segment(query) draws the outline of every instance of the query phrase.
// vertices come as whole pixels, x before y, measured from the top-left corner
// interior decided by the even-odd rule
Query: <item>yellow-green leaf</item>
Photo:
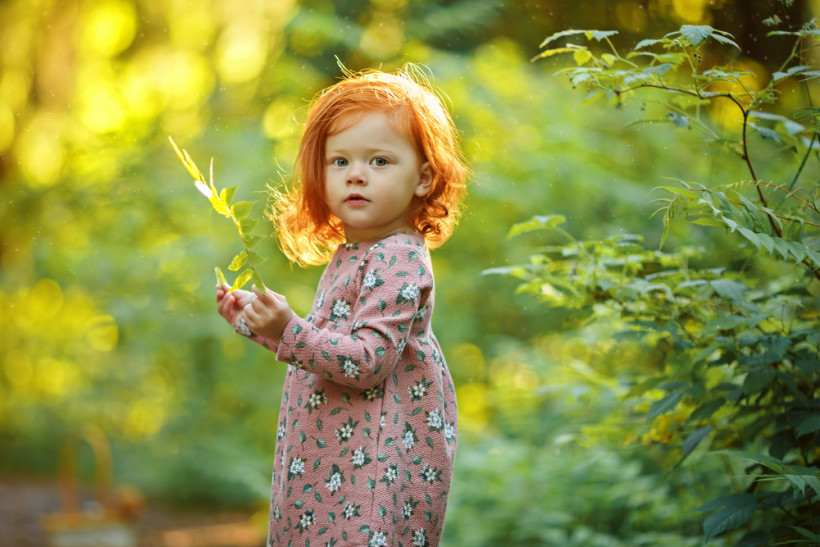
[[[229,267],[229,271],[237,271],[243,267],[247,263],[248,259],[248,254],[243,251],[236,255],[233,259]]]
[[[231,288],[231,292],[238,289],[242,288],[252,277],[253,273],[251,269],[245,269],[237,278]]]
[[[592,53],[586,48],[578,48],[573,54],[573,58],[578,66],[582,66],[592,58]]]

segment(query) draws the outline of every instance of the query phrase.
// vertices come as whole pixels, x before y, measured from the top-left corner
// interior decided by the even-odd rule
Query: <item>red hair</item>
[[[417,147],[423,162],[428,162],[432,173],[432,183],[427,196],[413,198],[408,214],[414,228],[425,237],[428,246],[437,247],[444,243],[452,233],[459,216],[459,202],[464,192],[467,169],[463,161],[455,126],[447,110],[423,73],[412,65],[394,74],[374,70],[357,73],[345,72],[345,79],[322,91],[312,102],[296,161],[296,175],[290,188],[282,192],[275,191],[267,215],[273,222],[283,252],[292,260],[302,265],[319,265],[328,261],[338,245],[345,242],[342,223],[327,207],[325,197],[325,148],[327,137],[341,130],[339,120],[350,115],[381,111],[386,113],[395,129],[404,132]]]

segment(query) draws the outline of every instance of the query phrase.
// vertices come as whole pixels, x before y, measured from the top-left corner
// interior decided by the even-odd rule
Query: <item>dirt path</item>
[[[235,513],[188,513],[148,504],[141,509],[134,523],[126,528],[136,536],[138,547],[260,547],[264,544],[264,530],[260,529],[259,523],[251,523],[251,514]],[[61,495],[57,482],[34,478],[0,477],[0,544],[4,547],[43,547],[50,544],[43,526],[43,516],[61,512]]]

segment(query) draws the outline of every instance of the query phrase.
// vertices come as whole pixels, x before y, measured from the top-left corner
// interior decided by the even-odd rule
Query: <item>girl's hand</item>
[[[289,306],[285,297],[272,291],[262,292],[254,284],[253,289],[253,298],[244,306],[244,317],[247,325],[252,332],[258,335],[269,339],[277,343],[281,340],[285,327],[293,315],[293,312]]]
[[[237,290],[231,293],[229,291],[231,287],[227,284],[216,285],[216,294],[217,310],[220,315],[223,316],[230,325],[235,327],[242,314],[242,309],[255,297],[251,292],[243,290]]]

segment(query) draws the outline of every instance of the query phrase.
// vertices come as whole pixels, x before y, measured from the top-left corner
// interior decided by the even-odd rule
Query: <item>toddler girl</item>
[[[218,311],[229,322],[272,351],[288,366],[279,417],[271,500],[268,545],[438,546],[442,532],[456,448],[456,399],[452,380],[431,327],[435,285],[427,247],[440,245],[452,234],[466,174],[451,117],[421,74],[410,68],[393,75],[377,71],[353,74],[322,92],[312,104],[297,159],[297,178],[289,192],[275,195],[270,213],[284,253],[301,265],[327,263],[310,313],[304,319],[293,314],[285,297],[270,290],[228,291],[228,285],[217,286]]]

